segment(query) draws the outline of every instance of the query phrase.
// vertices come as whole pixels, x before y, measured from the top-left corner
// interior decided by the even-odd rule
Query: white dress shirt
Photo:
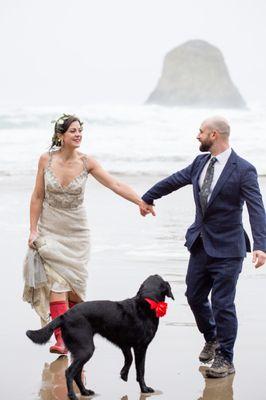
[[[224,168],[224,167],[228,160],[231,154],[232,150],[230,147],[228,149],[214,157],[218,160],[214,163],[214,174],[213,179],[210,190],[210,193],[208,197],[208,202],[210,198],[213,190]],[[213,157],[212,156],[208,162],[207,162],[202,171],[199,178],[199,186],[201,189],[206,173],[207,169],[209,165],[210,161]]]

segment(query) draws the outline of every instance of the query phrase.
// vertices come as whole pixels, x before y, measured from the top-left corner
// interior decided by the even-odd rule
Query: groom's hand
[[[146,215],[150,213],[154,216],[157,214],[155,212],[153,206],[148,204],[143,201],[142,200],[139,206],[140,212],[141,215],[145,217]]]
[[[263,265],[265,265],[264,264],[266,260],[266,253],[263,251],[259,250],[255,250],[254,252],[253,250],[253,257],[252,262],[255,263],[255,268],[257,268]]]

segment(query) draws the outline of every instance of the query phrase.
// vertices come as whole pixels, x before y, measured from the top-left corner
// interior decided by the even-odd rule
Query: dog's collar
[[[151,310],[155,310],[156,316],[157,318],[161,317],[165,315],[167,310],[167,303],[165,302],[157,302],[149,298],[145,298],[145,302],[146,301],[149,303]]]

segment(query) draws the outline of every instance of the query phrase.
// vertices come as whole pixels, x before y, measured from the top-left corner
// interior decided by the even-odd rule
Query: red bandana
[[[161,317],[165,315],[167,310],[167,303],[163,302],[158,302],[151,300],[153,299],[146,298],[145,299],[150,305],[151,310],[155,310],[157,319],[158,318]]]

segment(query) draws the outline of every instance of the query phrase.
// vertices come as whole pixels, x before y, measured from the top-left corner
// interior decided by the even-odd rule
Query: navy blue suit
[[[192,183],[196,209],[195,222],[187,229],[185,245],[191,253],[186,280],[187,286],[186,294],[198,326],[207,341],[217,338],[220,344],[220,350],[230,362],[233,357],[233,348],[237,331],[237,321],[234,303],[235,292],[238,276],[241,271],[243,259],[251,249],[250,242],[242,223],[242,214],[244,202],[246,202],[248,210],[253,239],[253,250],[266,250],[266,218],[261,194],[258,186],[256,169],[248,162],[240,157],[233,150],[212,192],[204,214],[201,207],[199,196],[200,189],[198,184],[199,178],[205,164],[210,159],[210,154],[199,155],[192,164],[159,182],[146,192],[142,198],[147,203],[152,205],[154,200]],[[212,289],[211,305],[207,298]]]

